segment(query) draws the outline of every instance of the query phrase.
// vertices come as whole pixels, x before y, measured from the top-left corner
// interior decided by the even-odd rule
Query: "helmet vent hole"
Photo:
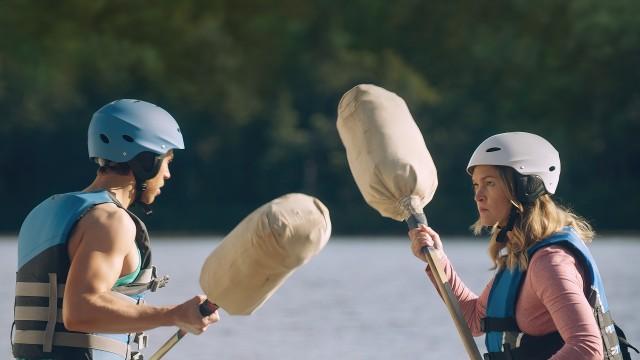
[[[99,136],[102,142],[106,144],[108,144],[110,141],[108,137],[104,134],[100,134]]]
[[[131,136],[127,135],[122,135],[122,138],[126,141],[130,143],[134,142],[134,140]]]
[[[551,166],[550,168],[549,166],[549,171],[551,172],[555,171],[556,167],[555,166]]]
[[[494,152],[499,151],[502,149],[498,147],[492,147],[488,149],[485,151],[489,153],[491,152]]]
[[[179,128],[176,130],[180,133],[181,133],[181,129]]]

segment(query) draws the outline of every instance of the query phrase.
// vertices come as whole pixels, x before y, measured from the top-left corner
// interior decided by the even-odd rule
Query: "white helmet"
[[[467,171],[470,175],[473,167],[477,165],[493,165],[510,167],[520,174],[526,176],[540,177],[547,193],[554,194],[558,184],[561,168],[559,153],[547,140],[537,135],[524,132],[509,132],[491,136],[481,143],[473,154],[467,167]]]

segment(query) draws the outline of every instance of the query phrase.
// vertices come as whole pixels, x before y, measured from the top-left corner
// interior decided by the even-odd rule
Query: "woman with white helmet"
[[[431,228],[424,226],[409,232],[413,254],[426,262],[422,247],[432,246],[439,251],[446,274],[474,336],[485,334],[486,353],[484,359],[629,359],[628,345],[621,331],[612,320],[602,282],[596,265],[586,245],[594,236],[591,226],[582,218],[555,203],[552,197],[557,188],[561,167],[559,155],[555,148],[541,136],[523,132],[495,134],[482,142],[474,152],[466,169],[471,176],[479,218],[472,227],[477,235],[484,229],[490,229],[489,253],[497,272],[479,296],[468,289],[457,275],[444,253],[439,235]]]
[[[152,260],[149,236],[144,223],[128,209],[135,202],[148,209],[170,177],[169,165],[176,149],[184,149],[182,134],[174,118],[162,108],[144,101],[125,99],[106,104],[93,115],[88,132],[89,157],[99,164],[99,169],[93,182],[83,190],[51,196],[34,208],[23,222],[18,239],[18,262],[13,339],[13,355],[18,359],[66,359],[139,360],[147,341],[143,331],[161,326],[178,326],[192,333],[200,333],[219,319],[217,312],[204,317],[198,309],[207,297],[200,294],[181,304],[161,307],[142,304],[144,293],[163,287],[169,278],[157,276]]]

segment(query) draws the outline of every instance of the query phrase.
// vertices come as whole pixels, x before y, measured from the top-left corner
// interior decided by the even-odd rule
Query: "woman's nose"
[[[484,191],[481,189],[479,189],[475,192],[474,199],[477,202],[483,201],[485,198]]]

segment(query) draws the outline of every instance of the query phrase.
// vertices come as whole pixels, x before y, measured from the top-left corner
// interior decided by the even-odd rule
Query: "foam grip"
[[[204,302],[199,305],[199,310],[200,314],[204,317],[206,317],[214,313],[218,308],[218,306],[208,300],[205,300]]]

